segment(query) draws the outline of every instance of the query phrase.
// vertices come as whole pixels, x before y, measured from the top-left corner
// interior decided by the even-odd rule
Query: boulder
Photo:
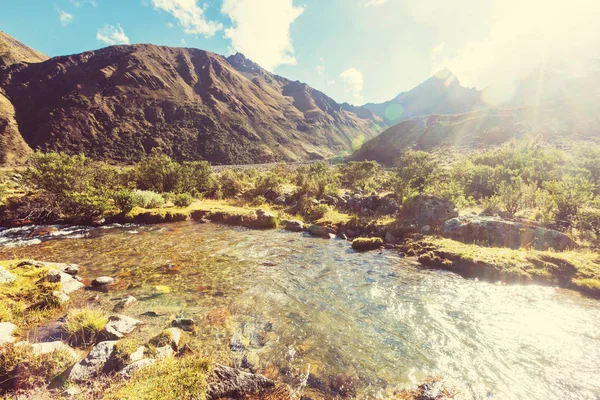
[[[269,229],[277,227],[277,218],[272,214],[262,209],[258,209],[255,213],[255,217],[249,220],[244,222],[244,225],[250,228],[255,229]]]
[[[333,229],[325,226],[315,225],[311,225],[308,229],[308,233],[312,236],[328,239],[334,238],[335,236],[336,231]]]
[[[357,238],[352,241],[352,248],[356,251],[360,252],[374,250],[379,249],[383,244],[383,240],[378,237],[373,237],[371,238]]]
[[[101,374],[105,374],[113,372],[117,370],[119,366],[119,362],[115,354],[115,346],[118,341],[106,341],[96,344],[85,358],[77,363],[66,373],[67,379],[79,383],[84,382]]]
[[[61,283],[62,287],[62,292],[68,295],[74,292],[83,288],[84,284],[79,281],[76,277],[61,271],[55,268],[49,269],[45,278],[46,281],[54,283]]]
[[[285,229],[286,230],[294,232],[300,232],[304,231],[304,224],[302,221],[296,220],[291,220],[286,222]]]
[[[52,268],[47,271],[46,277],[46,281],[47,281],[51,283],[57,283],[61,281],[61,272],[56,269]]]
[[[69,355],[73,361],[77,360],[79,357],[76,351],[71,347],[65,343],[61,341],[54,341],[52,342],[34,343],[30,345],[32,353],[36,355],[40,355],[52,353],[56,351],[60,351],[65,353]],[[25,344],[30,344],[27,342],[21,342]]]
[[[180,350],[183,346],[183,340],[184,332],[178,328],[173,327],[163,330],[161,333],[150,340],[149,343],[156,347],[158,349],[164,347],[170,348],[174,351]]]
[[[137,326],[143,322],[136,319],[123,315],[114,315],[109,317],[108,321],[104,328],[100,331],[99,336],[103,340],[111,341],[112,340],[117,340],[121,339],[126,335],[134,331]]]
[[[579,247],[570,237],[563,233],[522,222],[505,220],[498,217],[469,215],[458,217],[447,221],[444,225],[442,231],[442,236],[466,243],[483,243],[490,246],[516,248],[522,247],[543,250],[554,249],[558,252]]]
[[[455,205],[451,201],[428,195],[421,194],[417,196],[408,204],[404,206],[398,220],[414,225],[418,231],[423,227],[427,225],[434,229],[443,225],[445,221],[453,218],[458,217],[458,210]]]
[[[4,343],[13,343],[16,339],[13,335],[17,329],[16,325],[10,322],[0,322],[0,345]]]
[[[219,364],[215,364],[213,371],[208,378],[207,395],[207,399],[212,400],[223,398],[242,398],[248,394],[257,392],[264,389],[275,387],[275,382],[261,375],[249,373]]]
[[[53,268],[70,275],[76,275],[79,271],[79,265],[75,264],[60,263],[48,262],[32,260],[26,260],[19,263],[18,266],[34,266],[40,268],[44,267],[49,268]]]
[[[12,283],[16,280],[16,276],[2,267],[0,265],[0,284],[8,284]]]
[[[113,284],[115,281],[115,279],[111,277],[103,276],[97,278],[92,281],[92,286],[96,287],[101,286]]]
[[[173,327],[182,329],[184,331],[190,332],[194,332],[195,328],[195,323],[194,319],[190,318],[176,318],[176,319],[172,321],[171,326]]]
[[[62,291],[53,291],[51,294],[53,300],[54,300],[59,303],[58,304],[62,305],[68,302],[70,299],[68,295]]]

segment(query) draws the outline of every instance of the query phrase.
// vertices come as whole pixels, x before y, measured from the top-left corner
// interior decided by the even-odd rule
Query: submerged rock
[[[129,307],[138,301],[134,296],[130,295],[126,298],[121,300],[114,306],[113,310],[116,311],[121,311]]]
[[[0,284],[8,284],[12,283],[16,280],[16,276],[4,268],[0,266]]]
[[[275,382],[261,375],[249,373],[219,364],[215,364],[213,371],[208,378],[207,399],[212,400],[231,397],[234,398],[241,398],[248,394],[257,392],[264,389],[275,387]]]
[[[564,233],[516,221],[508,221],[497,217],[479,216],[461,216],[447,221],[443,226],[442,235],[451,239],[467,243],[484,243],[490,246],[517,248],[522,247],[543,250],[553,249],[559,251],[577,248],[576,242]]]
[[[383,240],[377,236],[372,238],[357,238],[352,241],[352,248],[356,251],[360,252],[374,250],[379,249],[383,244]]]

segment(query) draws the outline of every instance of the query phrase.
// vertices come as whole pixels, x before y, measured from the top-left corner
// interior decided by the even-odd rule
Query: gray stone
[[[475,216],[470,215],[451,219],[444,224],[442,231],[442,236],[466,243],[482,243],[491,246],[516,248],[523,247],[544,250],[552,249],[559,251],[577,248],[578,246],[571,238],[564,233],[540,227],[526,222],[508,221],[497,217]]]
[[[70,299],[68,295],[62,291],[53,291],[51,294],[51,295],[58,303],[62,305],[68,302]]]
[[[139,360],[143,359],[145,352],[145,348],[144,346],[140,346],[136,351],[129,355],[129,360],[133,362],[139,361]]]
[[[65,343],[61,341],[55,341],[51,342],[34,343],[30,345],[32,350],[33,354],[38,355],[48,354],[53,352],[60,351],[69,354],[69,355],[73,361],[77,360],[79,357],[76,351],[71,347]],[[30,344],[26,342],[22,343]]]
[[[12,283],[16,280],[16,276],[4,268],[0,266],[0,284],[8,284]]]
[[[162,359],[174,356],[176,352],[175,351],[171,346],[167,345],[163,346],[161,346],[156,348],[156,358],[158,359]]]
[[[389,232],[386,232],[384,241],[387,243],[395,243],[397,240],[397,238]]]
[[[207,399],[212,400],[223,398],[242,398],[248,394],[257,392],[263,389],[275,387],[275,382],[261,375],[249,373],[219,364],[215,364],[213,371],[208,378],[207,395]]]
[[[195,327],[195,323],[194,319],[190,318],[176,318],[176,319],[172,321],[171,326],[174,327],[182,329],[183,331],[192,332],[194,331]]]
[[[61,396],[67,398],[75,398],[80,394],[80,390],[76,387],[70,387],[61,393]]]
[[[84,382],[101,374],[105,374],[116,371],[119,363],[115,356],[115,346],[118,341],[105,341],[96,344],[85,358],[74,365],[67,373],[67,379],[71,380],[77,383]]]
[[[132,305],[137,302],[137,300],[134,296],[130,295],[126,298],[121,300],[115,305],[113,310],[116,311],[120,311],[130,307]]]
[[[134,362],[126,366],[118,373],[120,377],[125,379],[129,379],[138,371],[150,365],[154,364],[158,360],[154,359],[145,358],[147,359],[141,359]]]
[[[182,346],[183,331],[178,328],[173,327],[164,330],[158,335],[150,340],[150,344],[156,346],[157,348],[165,346],[165,345],[175,351],[179,350]]]
[[[14,324],[10,322],[0,322],[0,345],[4,343],[13,343],[16,339],[13,335],[13,333],[17,330],[17,326]]]
[[[34,260],[26,260],[19,263],[18,266],[34,266],[40,268],[44,267],[47,268],[53,268],[71,275],[76,275],[79,271],[79,265],[75,264],[59,263],[38,261]]]
[[[122,339],[126,335],[134,331],[137,326],[143,322],[136,319],[123,315],[114,315],[109,317],[109,319],[107,323],[99,335],[103,340],[117,340]]]
[[[62,282],[62,291],[66,294],[70,294],[81,289],[85,287],[85,285],[81,282],[73,278],[72,279],[66,282]]]
[[[255,217],[248,220],[244,222],[244,226],[254,229],[269,229],[277,227],[277,221],[276,217],[272,214],[262,209],[255,210]]]
[[[46,276],[46,280],[51,283],[56,283],[61,282],[61,272],[58,270],[53,268],[48,270]]]
[[[304,231],[304,224],[302,221],[296,220],[291,220],[287,222],[285,226],[285,230],[291,231],[294,232],[300,232]]]
[[[458,210],[454,204],[450,201],[433,196],[421,194],[415,197],[410,203],[403,207],[398,219],[398,223],[394,224],[392,228],[392,234],[397,235],[408,233],[418,232],[423,226],[428,225],[433,229],[441,226],[448,220],[458,216]]]
[[[106,276],[102,276],[97,278],[92,281],[92,286],[96,286],[95,287],[113,284],[115,281],[115,279],[111,277]]]
[[[62,291],[66,294],[69,294],[83,288],[84,284],[79,281],[73,276],[54,268],[48,270],[45,280],[52,283],[61,283],[62,287]]]
[[[432,227],[430,225],[426,225],[422,227],[421,226],[420,233],[423,234],[431,234],[432,232]]]

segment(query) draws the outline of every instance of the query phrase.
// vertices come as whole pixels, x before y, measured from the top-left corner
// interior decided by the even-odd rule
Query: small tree
[[[420,192],[422,192],[428,179],[430,179],[436,175],[439,171],[439,167],[437,163],[430,154],[423,151],[407,151],[398,158],[397,178],[400,182],[399,185],[404,186],[408,186]]]
[[[138,163],[138,175],[137,177],[138,185],[141,189],[154,191],[160,193],[173,191],[177,187],[178,181],[178,175],[179,165],[168,156],[162,153],[160,148],[154,148],[150,154]]]
[[[498,198],[501,206],[512,216],[522,209],[523,203],[523,192],[522,190],[523,182],[520,178],[516,178],[513,183],[509,183],[505,181],[501,182],[499,186],[498,193]]]

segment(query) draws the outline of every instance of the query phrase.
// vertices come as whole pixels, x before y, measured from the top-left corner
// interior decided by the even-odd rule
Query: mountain
[[[82,152],[94,158],[117,162],[134,162],[157,146],[178,160],[205,160],[219,164],[252,163],[319,159],[349,153],[356,138],[370,139],[376,135],[382,123],[380,118],[368,112],[351,112],[322,93],[301,82],[289,80],[266,71],[239,53],[228,58],[199,49],[177,48],[140,44],[110,47],[69,56],[57,57],[35,64],[16,64],[0,70],[0,86],[16,110],[16,121],[23,139],[33,149]]]
[[[19,131],[17,122],[15,116],[15,110],[12,104],[5,95],[0,87],[0,165],[12,165],[17,164],[31,153],[31,149],[23,139]],[[14,64],[41,62],[49,58],[41,53],[28,47],[0,30],[0,70]]]
[[[392,125],[404,120],[419,116],[434,114],[456,114],[475,110],[484,107],[480,102],[480,92],[473,88],[466,88],[461,85],[458,78],[447,68],[439,72],[408,92],[401,93],[392,100],[382,103],[369,103],[362,106],[385,120],[388,125]]]
[[[591,142],[600,144],[600,93],[575,97],[565,97],[535,106],[529,106],[506,109],[491,108],[455,115],[433,115],[418,117],[398,123],[366,143],[350,157],[354,160],[374,160],[387,165],[392,165],[401,153],[407,150],[420,150],[437,153],[440,157],[451,160],[462,154],[502,144],[514,138],[529,136],[537,137],[545,143],[567,148],[577,144]]]

